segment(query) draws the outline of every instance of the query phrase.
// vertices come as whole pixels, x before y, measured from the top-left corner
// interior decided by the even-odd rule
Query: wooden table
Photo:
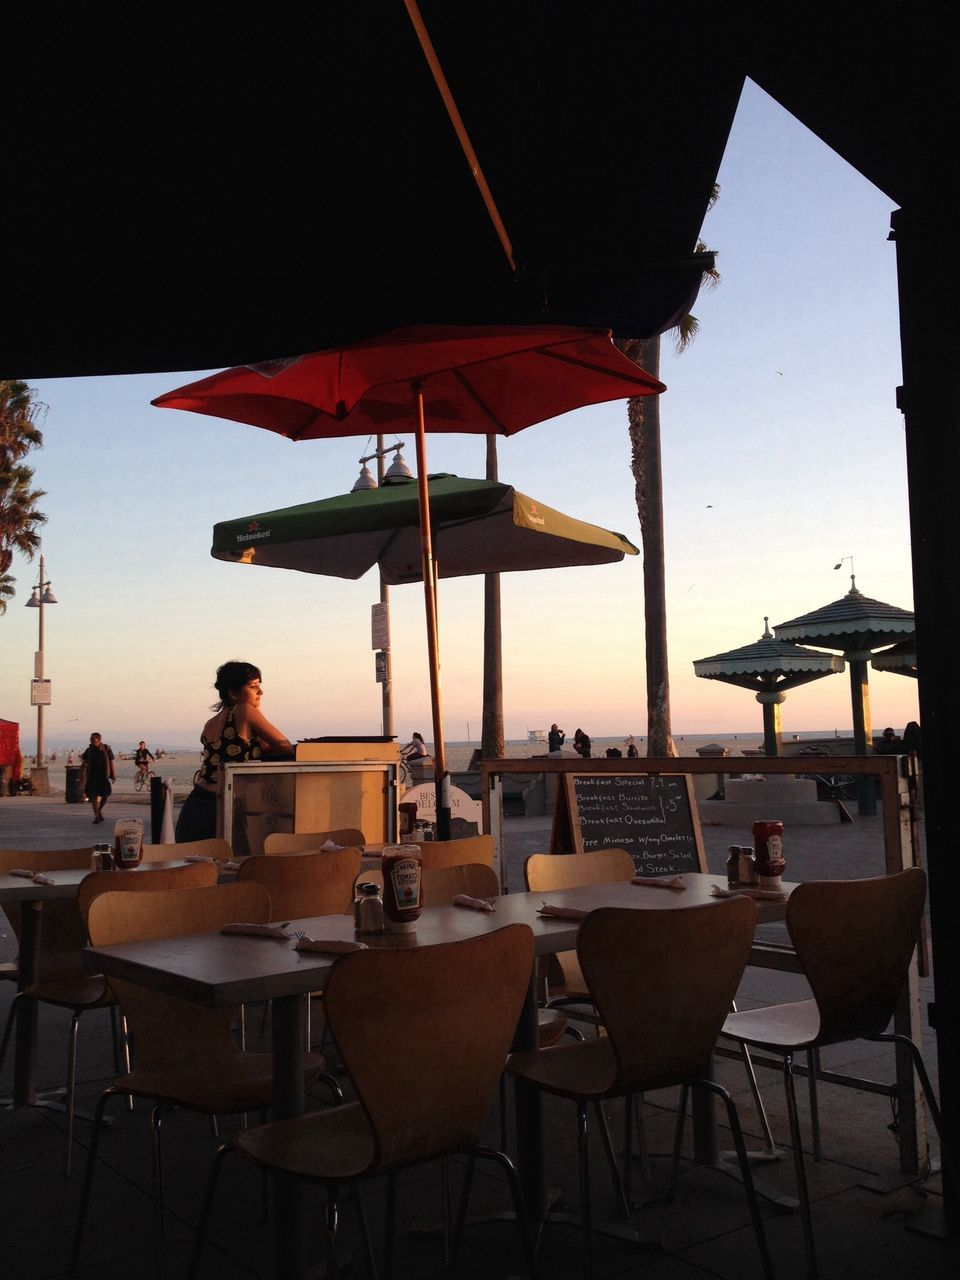
[[[309,993],[322,989],[335,957],[297,952],[292,942],[233,935],[207,934],[87,949],[88,962],[93,970],[216,1009],[268,999],[273,1000],[274,1114],[278,1119],[304,1111],[304,1006]],[[575,948],[579,921],[541,919],[537,914],[542,902],[591,909],[615,905],[667,911],[717,901],[709,895],[716,876],[694,874],[683,877],[688,888],[682,892],[626,884],[598,885],[545,894],[518,893],[497,898],[495,913],[485,913],[449,906],[424,909],[415,936],[387,934],[363,938],[370,947],[391,949],[464,940],[519,922],[532,927],[537,957]],[[521,1084],[518,1094],[518,1154],[528,1207],[535,1218],[544,1216],[539,1091]],[[298,1280],[305,1272],[302,1231],[302,1188],[295,1179],[284,1179],[276,1201],[276,1275],[287,1280]],[[312,936],[352,940],[355,936],[350,916],[327,916],[291,922]],[[515,1041],[515,1049],[536,1047],[538,1035],[534,975]],[[783,918],[784,904],[757,901],[759,923]]]

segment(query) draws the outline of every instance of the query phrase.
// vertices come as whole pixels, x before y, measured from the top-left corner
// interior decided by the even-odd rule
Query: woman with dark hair
[[[265,755],[275,758],[287,758],[293,755],[293,746],[282,732],[270,723],[259,709],[263,693],[260,670],[252,664],[235,660],[223,664],[217,671],[215,686],[219,698],[212,708],[215,713],[205,724],[201,734],[202,762],[194,778],[193,789],[182,807],[177,823],[175,839],[179,843],[215,837],[217,833],[217,805],[223,782],[222,765],[261,759]]]

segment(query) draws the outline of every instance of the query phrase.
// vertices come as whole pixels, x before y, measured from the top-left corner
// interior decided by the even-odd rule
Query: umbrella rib
[[[489,422],[493,424],[497,433],[506,435],[510,434],[508,427],[481,398],[470,383],[466,380],[458,368],[451,371],[454,377],[486,417]]]
[[[575,357],[554,348],[543,347],[532,350],[530,354],[555,360],[580,367],[596,373],[611,374],[611,370],[603,365],[579,357]],[[622,371],[618,370],[615,375],[641,384],[642,379],[633,374],[629,368]],[[655,381],[659,381],[638,367],[638,371],[644,378]]]

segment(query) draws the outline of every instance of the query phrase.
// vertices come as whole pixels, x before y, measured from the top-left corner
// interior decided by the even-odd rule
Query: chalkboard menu
[[[608,847],[625,848],[632,856],[639,875],[672,875],[707,871],[691,778],[682,774],[649,774],[640,772],[625,774],[599,773],[565,773],[554,827],[555,851],[587,852]]]

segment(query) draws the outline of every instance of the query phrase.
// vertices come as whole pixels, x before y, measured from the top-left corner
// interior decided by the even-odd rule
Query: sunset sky
[[[678,733],[759,731],[760,709],[749,692],[694,678],[692,660],[757,640],[767,614],[772,625],[835,600],[850,588],[850,556],[863,594],[909,609],[912,603],[903,428],[894,393],[901,379],[894,246],[887,240],[892,203],[760,91],[747,85],[720,174],[721,197],[705,221],[702,239],[717,252],[722,284],[702,292],[695,308],[702,332],[682,357],[664,340],[661,374],[669,636],[674,731]],[[174,748],[195,745],[210,702],[215,668],[230,657],[261,665],[266,693],[262,710],[291,736],[380,733],[380,695],[370,643],[370,606],[378,597],[373,574],[356,583],[215,561],[208,555],[214,522],[345,492],[354,484],[367,439],[293,443],[254,428],[150,407],[150,399],[207,371],[189,370],[132,377],[45,380],[35,384],[46,406],[45,445],[31,460],[49,520],[43,535],[47,572],[60,603],[46,610],[46,668],[54,693],[46,719],[48,748],[80,744],[96,728],[121,750],[140,739]],[[502,579],[506,737],[558,721],[600,736],[646,732],[641,561],[635,558],[614,566],[506,575]],[[552,507],[640,539],[629,461],[625,403],[579,410],[499,442],[500,477]],[[441,582],[440,608],[446,736],[452,741],[479,736],[482,662],[482,580]],[[0,621],[0,716],[20,721],[25,751],[33,750],[37,715],[29,704],[38,611],[23,609],[39,569],[20,558],[12,566],[19,592]],[[410,585],[391,593],[397,733],[430,732],[421,589]],[[783,706],[783,731],[850,729],[849,683],[843,674],[794,691]],[[918,717],[914,680],[871,674],[874,730]],[[446,435],[428,439],[429,470],[483,476],[484,438]]]

